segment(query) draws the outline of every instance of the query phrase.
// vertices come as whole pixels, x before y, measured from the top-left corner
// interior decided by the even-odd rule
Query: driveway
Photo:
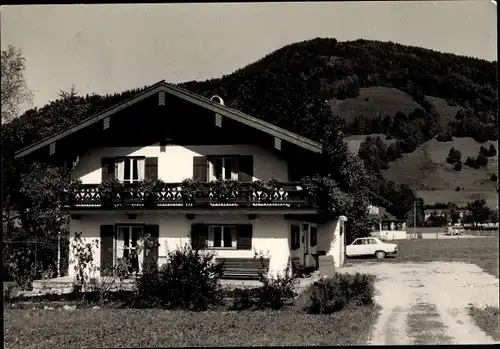
[[[479,267],[473,264],[454,262],[408,263],[394,264],[396,263],[363,263],[337,269],[341,273],[353,273],[358,272],[372,274],[377,276],[376,286],[379,293],[376,297],[376,301],[382,308],[379,318],[371,335],[370,344],[381,345],[444,344],[494,344],[494,340],[472,323],[472,319],[467,315],[467,307],[471,304],[481,307],[488,305],[499,307],[499,279],[482,271]]]

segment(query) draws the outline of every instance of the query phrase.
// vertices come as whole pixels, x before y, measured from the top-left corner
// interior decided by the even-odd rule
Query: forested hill
[[[424,109],[433,109],[424,96],[433,96],[443,98],[451,104],[471,108],[478,113],[486,114],[485,121],[496,119],[497,109],[497,63],[478,59],[436,52],[431,50],[386,42],[362,40],[339,42],[334,39],[322,39],[318,38],[285,46],[271,53],[258,61],[221,78],[198,82],[194,81],[178,84],[182,87],[209,98],[216,94],[221,96],[227,105],[309,137],[316,138],[314,117],[318,102],[352,99],[359,96],[360,89],[378,86],[391,87],[407,92]],[[27,145],[49,135],[70,123],[94,113],[127,98],[144,88],[140,88],[110,95],[73,96],[73,104],[81,106],[76,114],[68,119],[60,116],[62,98],[43,107],[27,111],[9,127],[23,130],[21,138],[14,148]],[[347,130],[348,134],[357,132]]]
[[[401,153],[410,153],[437,135],[443,140],[454,137],[471,137],[480,142],[496,139],[497,111],[497,63],[388,42],[360,40],[345,42],[318,38],[285,46],[269,54],[258,61],[221,78],[200,82],[192,81],[179,84],[179,86],[209,98],[215,95],[221,96],[227,105],[302,135],[319,141],[322,132],[317,115],[323,115],[327,104],[339,120],[345,119],[345,134],[380,134],[401,140]],[[4,181],[9,181],[5,168],[14,151],[48,136],[69,125],[125,99],[144,88],[104,96],[96,95],[79,96],[73,92],[65,93],[59,99],[39,108],[29,110],[17,119],[2,126]],[[388,168],[388,164],[373,164],[386,154],[367,151],[364,159],[375,172]],[[385,197],[384,189],[373,189]]]
[[[226,104],[256,116],[269,120],[275,120],[281,108],[287,109],[286,105],[275,106],[282,100],[287,103],[286,98],[278,97],[280,93],[302,92],[294,86],[298,83],[323,101],[332,99],[341,100],[358,97],[360,88],[380,86],[394,88],[407,92],[424,110],[431,111],[433,106],[424,96],[432,96],[444,99],[451,105],[457,105],[491,115],[493,120],[497,116],[497,63],[473,58],[442,53],[426,49],[387,42],[360,40],[345,42],[338,42],[334,39],[322,39],[318,38],[286,46],[243,68],[229,75],[203,82],[188,82],[180,85],[192,91],[208,97],[217,94],[224,98]],[[297,100],[304,99],[297,95]],[[293,110],[286,111],[293,114]]]

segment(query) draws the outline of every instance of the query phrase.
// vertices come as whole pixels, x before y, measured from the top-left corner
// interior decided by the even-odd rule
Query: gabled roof
[[[20,158],[69,135],[85,128],[101,120],[162,91],[168,94],[172,95],[233,120],[261,131],[316,153],[320,153],[322,148],[319,143],[254,117],[191,92],[173,85],[169,84],[162,80],[128,99],[94,115],[87,118],[36,143],[22,149],[15,153],[15,158]]]

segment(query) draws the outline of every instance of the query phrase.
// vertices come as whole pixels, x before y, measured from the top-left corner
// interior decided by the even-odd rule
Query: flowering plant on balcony
[[[81,180],[77,179],[72,179],[68,184],[66,188],[63,189],[63,200],[65,204],[70,205],[74,204],[76,200],[77,195],[81,193],[80,192],[82,188],[82,184]]]
[[[225,180],[221,178],[211,182],[212,186],[211,187],[211,198],[215,201],[219,203],[228,203],[239,195],[239,190],[241,189],[241,185],[238,181],[227,179],[229,180]]]
[[[158,180],[145,179],[141,181],[140,180],[138,188],[143,195],[145,205],[152,204],[158,198],[158,194],[165,188],[165,184],[162,180],[158,179]]]
[[[123,192],[124,186],[120,181],[116,179],[106,180],[100,183],[98,187],[98,191],[100,195],[102,201],[105,206],[109,206],[113,205],[113,200],[118,199]]]
[[[251,183],[251,188],[257,200],[268,203],[272,202],[275,197],[275,193],[282,188],[282,186],[277,179],[270,179],[267,181],[261,181],[259,180]]]
[[[195,201],[195,198],[198,194],[202,187],[201,183],[196,180],[188,178],[188,179],[183,180],[181,184],[181,192],[182,200],[184,205],[193,205]]]

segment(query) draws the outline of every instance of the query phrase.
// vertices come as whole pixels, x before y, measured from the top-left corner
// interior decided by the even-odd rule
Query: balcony
[[[140,184],[126,184],[112,193],[105,194],[98,184],[82,184],[71,192],[64,192],[62,198],[63,208],[68,210],[75,209],[106,208],[110,209],[117,208],[150,208],[154,209],[187,208],[313,208],[307,198],[304,190],[300,187],[300,183],[278,182],[271,188],[263,186],[259,187],[255,182],[249,183],[236,182],[230,187],[223,182],[213,183],[198,183],[194,186],[188,186],[184,183],[163,183],[160,189],[154,191],[147,191]]]

